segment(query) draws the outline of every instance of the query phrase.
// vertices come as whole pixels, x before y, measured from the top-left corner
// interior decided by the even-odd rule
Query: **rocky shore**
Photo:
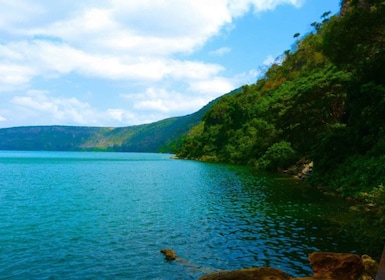
[[[310,277],[294,278],[282,271],[271,267],[256,267],[230,271],[223,271],[210,273],[199,278],[199,280],[355,280],[359,279],[364,280],[371,280],[376,278],[378,267],[378,263],[369,256],[367,255],[360,256],[355,254],[345,253],[319,252],[313,252],[308,257],[313,273]],[[165,256],[166,260],[171,261],[178,261],[178,256],[172,249],[162,249],[161,251]],[[185,263],[185,261],[180,263]]]

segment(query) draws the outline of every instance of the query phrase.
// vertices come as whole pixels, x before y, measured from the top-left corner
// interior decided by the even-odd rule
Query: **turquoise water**
[[[346,252],[354,250],[354,244],[331,233],[330,228],[324,218],[331,211],[343,211],[343,206],[296,181],[259,173],[243,167],[171,159],[169,154],[106,153],[48,152],[18,152],[2,151],[0,155],[0,279],[196,279],[208,271],[256,266],[272,266],[283,270],[295,277],[311,275],[307,254],[317,250]],[[161,248],[172,248],[182,257],[189,263],[167,262],[160,252]]]

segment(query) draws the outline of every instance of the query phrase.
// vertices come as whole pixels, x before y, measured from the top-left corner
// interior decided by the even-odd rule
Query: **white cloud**
[[[306,1],[304,0],[237,0],[239,1],[226,0],[227,4],[234,18],[242,15],[251,9],[255,12],[253,13],[259,13],[264,11],[271,10],[275,9],[278,5],[286,4],[290,4],[296,6],[294,7],[299,7]]]
[[[231,22],[231,15],[224,1],[213,0],[208,3],[198,3],[204,1],[177,1],[173,0],[167,1],[113,1],[106,1],[104,6],[93,7],[64,15],[56,20],[41,26],[25,30],[25,34],[32,36],[39,35],[60,37],[64,41],[74,46],[85,50],[117,52],[129,52],[133,55],[142,54],[148,54],[169,55],[178,52],[190,53],[195,49],[203,45],[205,41],[213,35],[218,33],[225,24]],[[213,8],[216,12],[212,13]]]
[[[267,66],[271,66],[275,61],[276,60],[272,55],[268,55],[270,56],[267,56],[263,62],[263,65]]]
[[[94,121],[93,117],[97,114],[88,103],[84,103],[75,98],[59,98],[51,97],[47,92],[34,90],[27,93],[27,95],[21,96],[16,96],[12,98],[11,102],[20,109],[27,113],[27,114],[38,118],[42,115],[49,116],[48,122],[52,123],[66,121],[77,124],[87,124],[95,122]]]
[[[107,111],[107,115],[114,120],[116,120],[122,123],[127,122],[125,123],[129,123],[131,122],[135,119],[135,115],[128,111],[123,109],[116,108],[114,109],[108,109]]]
[[[14,96],[9,98],[12,106],[24,113],[15,117],[60,123],[95,125],[111,122],[117,123],[139,123],[144,119],[153,121],[161,117],[198,109],[212,99],[231,90],[248,79],[253,79],[257,73],[251,72],[238,74],[233,77],[225,77],[225,67],[219,64],[190,59],[189,55],[199,50],[210,40],[233,25],[234,18],[241,16],[251,10],[255,13],[273,9],[278,5],[285,4],[299,6],[304,0],[168,0],[84,0],[80,1],[12,0],[0,0],[0,33],[3,39],[0,43],[0,92],[11,92]],[[90,80],[102,80],[109,83],[119,83],[140,85],[142,94],[130,95],[132,108],[118,108],[124,106],[112,106],[108,109],[97,109],[93,103],[82,101],[69,92],[64,92],[62,88],[54,94],[53,92],[31,90],[35,88],[45,89],[44,84],[37,84],[35,78],[43,78],[53,80],[61,87],[60,79],[72,75]],[[212,51],[211,55],[221,56],[231,52],[230,48],[224,47]],[[11,115],[2,113],[0,120],[10,119]],[[1,106],[6,107],[8,103]]]
[[[0,122],[8,120],[6,118],[0,115]]]
[[[144,114],[140,112],[133,112],[129,110],[118,108],[111,108],[101,111],[92,107],[88,102],[83,102],[76,98],[53,97],[49,92],[37,90],[30,90],[24,95],[19,95],[12,98],[11,103],[13,107],[8,110],[8,115],[12,116],[14,111],[22,112],[24,116],[34,121],[29,125],[51,125],[60,123],[64,123],[70,125],[83,125],[108,126],[112,123],[120,123],[120,126],[137,124],[141,124],[144,120],[149,123],[160,119],[158,118],[166,115],[153,115],[153,118],[148,114]],[[0,121],[7,121],[6,117],[0,116]],[[16,116],[17,120],[22,116]]]
[[[164,88],[155,88],[149,87],[144,93],[136,94],[127,94],[122,96],[128,100],[133,100],[133,109],[144,112],[149,112],[153,111],[156,112],[175,116],[187,111],[192,112],[204,106],[207,102],[211,100],[209,96],[199,96],[191,94],[183,94],[174,90],[168,90]]]
[[[215,76],[224,69],[218,65],[186,60],[177,60],[172,56],[177,53],[190,53],[204,44],[208,39],[217,34],[237,16],[241,15],[252,7],[257,12],[272,9],[279,4],[286,3],[297,5],[301,4],[301,0],[241,0],[237,1],[213,0],[208,2],[204,0],[190,1],[186,0],[152,1],[148,0],[132,1],[114,0],[93,2],[80,4],[76,1],[66,1],[67,4],[60,4],[64,14],[55,13],[56,17],[49,16],[50,11],[56,11],[52,5],[43,0],[31,2],[19,0],[10,2],[0,0],[4,8],[0,14],[4,16],[0,25],[0,31],[17,30],[14,40],[0,46],[0,54],[10,67],[9,75],[2,78],[2,82],[7,85],[25,84],[35,76],[42,75],[55,77],[73,72],[90,77],[101,77],[107,79],[130,79],[159,80],[169,76],[175,79],[205,79]],[[229,48],[223,47],[211,53],[217,55],[222,55],[229,52]],[[48,19],[40,19],[44,15]]]
[[[197,81],[190,84],[190,91],[195,92],[197,92],[203,94],[212,94],[211,99],[228,92],[235,88],[235,84],[233,83],[228,79],[221,77],[216,77],[216,78],[204,80]]]
[[[217,49],[210,52],[209,54],[211,55],[218,56],[222,56],[226,54],[231,52],[231,48],[227,47],[223,47],[218,49]]]
[[[33,69],[16,64],[4,64],[0,63],[0,73],[2,73],[0,76],[0,92],[5,91],[23,88],[26,87],[30,80],[35,74]]]
[[[240,86],[244,84],[250,84],[255,83],[263,72],[262,70],[252,69],[250,70],[236,75],[233,80],[235,85]]]
[[[276,64],[281,65],[285,58],[285,56],[283,55],[279,55],[275,57],[271,55],[268,55],[263,62],[263,66],[266,68],[270,67],[271,65]]]
[[[170,108],[168,106],[167,101],[165,101],[159,98],[156,99],[146,100],[135,102],[134,107],[136,109],[153,111],[168,112],[169,112]]]
[[[180,38],[186,36],[191,36],[198,39],[198,42],[218,32],[221,27],[226,23],[231,22],[231,14],[226,4],[226,1],[218,0],[213,0],[209,1],[201,0],[192,1],[184,0],[153,1],[149,0],[133,1],[113,0],[111,2],[117,20],[130,27],[140,27],[137,29],[142,34],[155,34],[162,37],[176,37]]]
[[[15,85],[28,83],[34,76],[41,75],[55,77],[73,72],[89,77],[96,77],[115,80],[122,79],[160,80],[169,77],[177,80],[184,79],[205,79],[219,73],[224,68],[220,65],[201,62],[177,60],[165,57],[138,57],[121,55],[117,56],[101,54],[91,54],[62,43],[55,43],[38,40],[31,43],[23,42],[15,43],[7,47],[0,48],[0,54],[8,55],[8,61],[13,61],[8,65],[0,65],[0,69],[5,75],[0,78],[3,84]]]
[[[38,4],[32,5],[28,1],[18,0],[9,1],[5,0],[0,0],[0,7],[1,5],[0,14],[0,29],[7,30],[15,30],[17,26],[23,26],[23,25],[31,22],[35,18],[42,14],[42,7]]]

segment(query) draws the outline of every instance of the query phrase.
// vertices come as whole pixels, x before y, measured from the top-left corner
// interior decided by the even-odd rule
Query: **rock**
[[[159,251],[164,255],[166,260],[169,261],[175,261],[185,266],[186,268],[195,273],[212,273],[220,270],[197,265],[192,263],[189,261],[182,258],[178,256],[174,250],[170,249],[163,249]]]
[[[258,268],[252,268],[229,271],[217,272],[203,276],[198,280],[289,280],[293,279],[288,275],[280,270],[268,267],[260,267]]]
[[[176,253],[174,253],[176,252],[170,249],[163,249],[162,248],[161,253],[164,254],[166,260],[171,261],[176,259],[177,257]]]
[[[325,279],[352,280],[357,280],[364,270],[364,266],[361,260],[360,256],[354,254],[344,253],[317,252],[316,252],[309,255],[309,260],[314,273],[312,278]]]
[[[278,269],[267,267],[257,267],[228,271],[213,272],[214,270],[192,264],[181,258],[171,249],[163,249],[159,251],[164,255],[166,260],[171,261],[175,260],[186,266],[186,267],[195,271],[210,273],[203,276],[198,280],[355,280],[359,279],[364,280],[371,280],[375,278],[379,266],[377,262],[367,255],[359,256],[355,254],[345,253],[315,252],[309,255],[309,259],[313,272],[313,277],[293,278],[289,275]]]
[[[370,280],[376,278],[377,273],[379,268],[379,264],[369,256],[367,255],[362,255],[361,258],[362,263],[364,267],[364,271],[361,277],[362,280]]]
[[[281,171],[283,172],[294,176],[294,178],[300,179],[304,179],[308,177],[312,172],[313,168],[313,162],[305,158],[299,160],[295,165],[291,166],[287,169]]]

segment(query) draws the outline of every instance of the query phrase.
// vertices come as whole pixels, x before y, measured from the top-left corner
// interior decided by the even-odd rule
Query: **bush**
[[[378,186],[373,188],[371,191],[367,192],[361,192],[359,195],[365,202],[370,204],[372,206],[383,208],[385,207],[385,187],[382,183]]]
[[[361,192],[370,192],[385,181],[385,171],[383,167],[385,164],[385,155],[373,157],[373,156],[353,155],[337,166],[325,173],[321,177],[315,166],[315,169],[310,179],[310,183],[318,185],[328,186],[329,190],[336,191],[343,197],[352,197],[359,198]]]
[[[280,142],[276,143],[269,147],[262,157],[257,160],[255,165],[258,169],[271,170],[282,169],[286,168],[295,163],[297,159],[297,154],[292,148],[290,143],[285,141]]]

